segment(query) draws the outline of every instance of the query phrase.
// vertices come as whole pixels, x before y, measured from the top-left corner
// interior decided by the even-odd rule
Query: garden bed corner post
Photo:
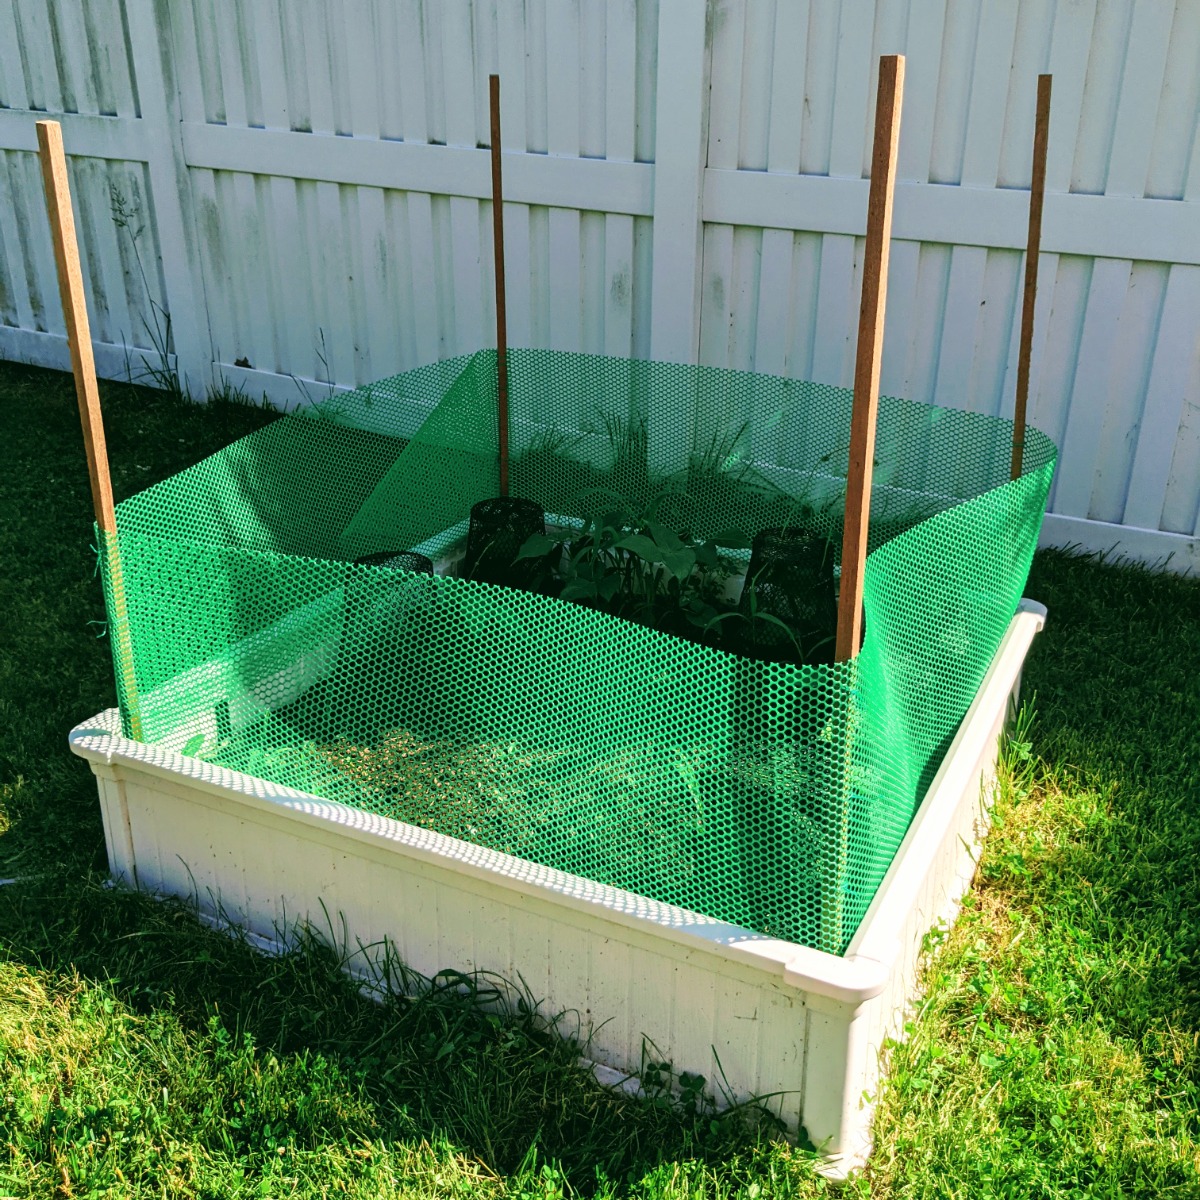
[[[1038,79],[1027,243],[1014,415],[1012,454],[1010,477],[1013,481],[1022,475],[1034,321],[1047,158],[1052,76],[1043,73]]]
[[[498,74],[490,74],[489,81],[491,165],[497,348],[498,426],[499,456],[499,495],[505,498],[509,493],[509,429],[506,303],[503,220],[503,197],[501,155],[500,79]]]
[[[880,59],[852,410],[835,655],[836,663],[850,663],[859,653],[862,629],[862,595],[867,551],[872,475],[880,380],[891,229],[905,66],[903,55],[887,55]],[[826,948],[840,954],[846,939],[845,888],[848,864],[853,723],[851,688],[847,685],[844,709],[844,746],[838,792],[831,903],[826,905]]]
[[[101,408],[60,123],[48,120],[36,122],[40,159],[66,331],[86,451],[93,503],[109,590],[109,627],[120,692],[122,717],[127,736],[140,741],[142,736],[139,700],[130,638],[127,608]]]

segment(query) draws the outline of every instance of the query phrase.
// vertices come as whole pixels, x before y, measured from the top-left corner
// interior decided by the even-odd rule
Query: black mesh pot
[[[312,734],[318,738],[341,736],[371,741],[379,732],[379,726],[394,723],[387,711],[387,695],[394,689],[391,680],[401,680],[414,694],[429,695],[430,682],[419,676],[425,662],[412,663],[411,645],[426,646],[433,633],[433,609],[439,599],[430,558],[410,550],[388,550],[365,555],[346,565],[344,581],[344,619],[338,653],[329,677],[317,690],[324,700],[309,713],[317,723]],[[372,714],[369,722],[363,723],[366,713]]]
[[[396,551],[381,551],[357,558],[354,562],[354,567],[368,567],[430,575],[434,573],[432,561],[426,556],[410,550]],[[346,607],[348,616],[356,617],[376,603],[384,594],[374,577],[350,570],[347,577],[346,592]]]
[[[761,531],[753,540],[750,564],[739,605],[743,621],[739,622],[743,653],[763,660],[814,663],[832,663],[837,622],[833,546],[826,538],[797,529],[772,528]],[[770,616],[788,628],[782,629]]]
[[[354,565],[361,566],[381,567],[386,569],[403,570],[415,573],[433,574],[433,561],[423,554],[408,550],[400,551],[382,551],[357,558]]]
[[[536,586],[546,564],[540,559],[515,560],[525,542],[534,534],[545,534],[544,512],[540,504],[528,499],[516,497],[501,497],[480,501],[472,507],[465,555],[460,568],[460,576],[485,582],[515,587],[528,588]]]

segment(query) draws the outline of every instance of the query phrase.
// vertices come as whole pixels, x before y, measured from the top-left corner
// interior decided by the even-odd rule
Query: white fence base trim
[[[28,330],[0,324],[0,360],[15,361],[66,372],[71,372],[71,361],[66,336],[62,334]],[[156,367],[162,364],[166,370],[174,371],[177,359],[169,353],[163,365],[157,352],[136,347],[93,341],[93,349],[97,373],[100,378],[139,383],[152,384],[146,373],[146,362]]]
[[[648,1037],[678,1069],[716,1078],[718,1056],[726,1085],[736,1097],[773,1094],[782,1118],[826,1149],[828,1173],[842,1175],[862,1165],[870,1149],[871,1099],[879,1085],[881,1048],[900,1034],[916,988],[919,951],[926,931],[952,916],[972,878],[1001,736],[1018,694],[1023,661],[1046,612],[1039,604],[1023,601],[847,955],[840,957],[774,939],[686,910],[348,807],[121,736],[118,714],[113,709],[72,730],[70,744],[97,776],[112,875],[148,891],[195,898],[203,912],[238,921],[267,945],[298,919],[346,940],[342,951],[368,954],[387,943],[414,969],[428,976],[449,965],[521,978],[551,1011],[574,1009],[596,1029],[591,1048],[598,1064],[623,1079],[640,1068],[643,1039]]]
[[[1112,560],[1126,559],[1154,566],[1163,566],[1172,572],[1187,575],[1200,574],[1200,537],[1158,530],[1153,530],[1047,513],[1044,518],[1039,545],[1077,548],[1085,552],[1103,553]]]

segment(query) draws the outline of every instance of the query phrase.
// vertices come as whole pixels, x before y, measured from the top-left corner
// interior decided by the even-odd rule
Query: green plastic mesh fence
[[[138,695],[120,698],[137,704],[146,741],[805,945],[841,953],[855,932],[1021,598],[1056,457],[1051,441],[1029,429],[1022,478],[1008,482],[1012,422],[887,398],[880,400],[862,653],[854,663],[833,665],[829,646],[852,396],[840,389],[749,373],[541,351],[510,351],[511,492],[543,519],[529,539],[496,555],[499,535],[471,525],[471,508],[498,492],[495,351],[484,351],[377,383],[281,419],[117,507],[119,542]],[[777,614],[751,539],[772,528],[801,546],[820,592],[805,618]],[[418,551],[434,568],[412,570],[383,552]]]

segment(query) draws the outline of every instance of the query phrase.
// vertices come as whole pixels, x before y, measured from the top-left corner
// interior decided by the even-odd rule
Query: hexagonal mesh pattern
[[[745,619],[746,540],[766,528],[796,528],[839,549],[852,396],[840,389],[738,372],[538,351],[510,351],[511,493],[536,502],[570,555],[600,503],[722,550],[721,575],[738,616],[700,630],[456,575],[473,505],[498,493],[495,352],[485,351],[377,383],[276,422],[118,506],[119,537],[143,736],[195,756],[800,943],[840,953],[855,931],[984,674],[1024,588],[1056,456],[1052,442],[1029,429],[1023,478],[1008,482],[1010,421],[883,398],[879,414],[863,651],[853,664],[832,665],[822,649],[800,662],[744,652],[720,631]],[[416,551],[434,562],[435,572],[406,570],[394,551]]]

